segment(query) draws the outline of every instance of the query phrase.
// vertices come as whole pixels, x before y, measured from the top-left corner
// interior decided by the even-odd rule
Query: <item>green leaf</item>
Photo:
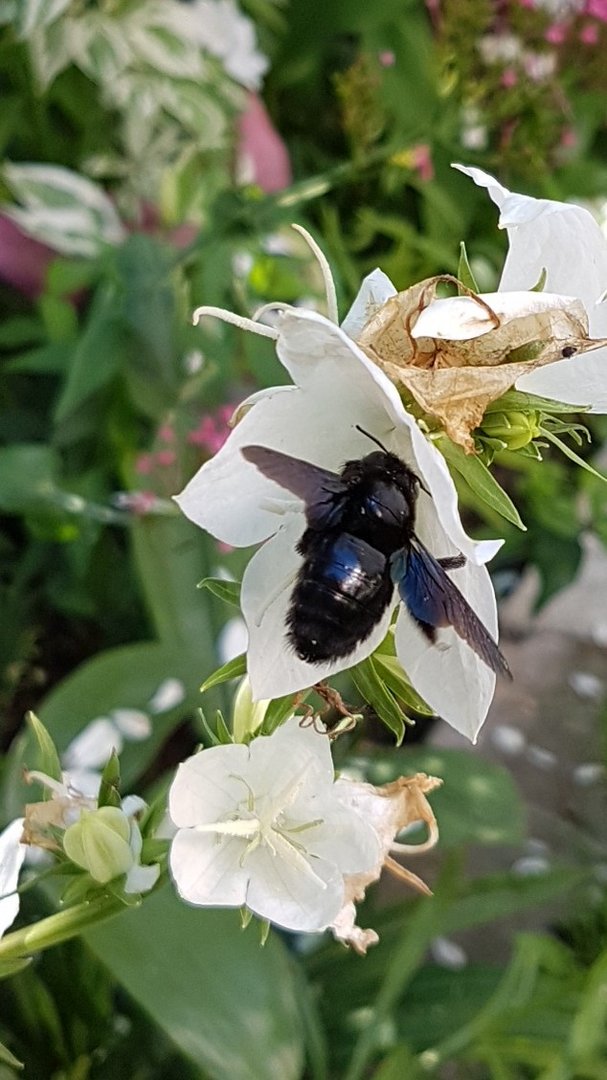
[[[0,449],[0,509],[6,513],[17,514],[48,504],[50,499],[58,490],[55,477],[59,467],[59,458],[50,446],[34,443],[21,443]]]
[[[583,1067],[593,1054],[600,1054],[604,1046],[607,1021],[607,995],[605,989],[607,985],[607,951],[605,949],[590,969],[578,1011],[574,1018],[570,1033],[569,1046],[573,1064]]]
[[[466,843],[476,843],[486,845],[520,843],[524,833],[524,814],[519,794],[508,770],[483,760],[475,753],[462,750],[447,750],[413,746],[383,754],[376,754],[366,759],[355,759],[357,767],[363,769],[370,783],[380,785],[391,781],[402,775],[410,775],[420,771],[443,779],[443,786],[432,793],[430,798],[440,826],[440,846],[444,848],[456,847]]]
[[[439,439],[437,443],[438,447],[450,466],[458,471],[475,494],[490,507],[521,530],[526,531],[526,527],[522,521],[517,509],[510,498],[497,482],[487,467],[477,455],[467,455],[462,447],[458,446],[445,436]]]
[[[107,283],[96,292],[86,326],[73,351],[64,387],[55,409],[55,424],[59,427],[88,399],[107,385],[120,369],[124,353],[124,331],[117,314],[117,294],[115,285]]]
[[[433,716],[433,712],[416,692],[409,682],[397,657],[376,651],[373,655],[373,662],[379,675],[398,700],[414,712],[424,716]]]
[[[208,577],[199,582],[197,586],[198,589],[207,589],[216,597],[225,602],[235,606],[240,607],[240,601],[241,583],[239,582]]]
[[[28,957],[22,957],[11,960],[6,960],[0,961],[0,980],[3,979],[8,978],[18,973],[30,965],[34,958],[30,956]]]
[[[200,692],[203,693],[232,679],[242,677],[246,672],[246,652],[227,662],[209,676],[200,687]]]
[[[405,1044],[398,1044],[373,1074],[372,1080],[404,1080],[405,1076],[409,1080],[427,1080],[428,1071],[422,1067],[417,1058]]]
[[[383,682],[380,673],[373,657],[369,657],[350,670],[351,677],[360,694],[372,707],[380,719],[395,736],[397,747],[401,744],[404,737],[406,725],[412,723],[411,719],[407,717]]]
[[[529,291],[540,292],[544,290],[547,278],[547,270],[543,266],[539,277],[535,285],[533,285]]]
[[[191,908],[176,899],[167,887],[147,898],[143,906],[89,932],[85,940],[114,977],[187,1058],[194,1062],[210,1080],[269,1080],[269,1076],[287,1080],[300,1080],[303,1066],[302,1034],[296,995],[288,955],[279,935],[273,934],[264,949],[260,949],[256,935],[240,932],[238,912]]]
[[[38,751],[38,769],[50,778],[62,782],[62,772],[58,753],[52,738],[44,725],[31,710],[26,716],[27,722],[36,740]]]
[[[465,242],[460,242],[460,256],[458,266],[457,277],[462,284],[475,293],[478,294],[480,291],[469,262]]]

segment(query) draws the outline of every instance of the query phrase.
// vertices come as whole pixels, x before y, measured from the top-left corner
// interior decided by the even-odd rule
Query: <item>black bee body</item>
[[[369,636],[391,603],[395,585],[413,618],[430,642],[435,642],[437,627],[451,626],[494,671],[508,672],[507,664],[489,633],[445,570],[462,566],[465,561],[462,555],[436,559],[415,536],[415,514],[421,479],[396,456],[382,449],[345,464],[339,475],[266,447],[248,446],[241,449],[244,457],[270,478],[305,501],[307,527],[296,547],[303,560],[294,586],[286,618],[288,640],[300,659],[313,664],[344,658]]]
[[[345,490],[334,511],[338,522],[331,527],[319,520],[307,528],[297,546],[304,560],[295,584],[287,617],[288,639],[301,659],[313,663],[345,657],[369,635],[381,618],[393,595],[394,587],[390,571],[390,556],[401,548],[411,526],[414,504],[416,478],[398,458],[383,452],[372,452],[365,459],[348,462],[340,473]]]

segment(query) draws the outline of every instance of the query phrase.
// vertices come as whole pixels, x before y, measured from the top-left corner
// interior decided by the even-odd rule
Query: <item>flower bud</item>
[[[539,417],[538,412],[525,413],[519,411],[515,412],[491,412],[485,415],[481,429],[483,435],[503,442],[508,450],[517,450],[524,447],[540,434]]]
[[[235,742],[243,742],[247,736],[252,734],[261,726],[269,704],[269,700],[253,701],[249,678],[245,676],[238,687],[233,704],[233,723],[232,728]]]
[[[94,880],[104,884],[129,871],[133,865],[134,857],[130,842],[131,827],[126,815],[119,807],[105,806],[98,809],[83,812],[78,820],[66,830],[63,840],[64,851],[70,860],[87,871]]]

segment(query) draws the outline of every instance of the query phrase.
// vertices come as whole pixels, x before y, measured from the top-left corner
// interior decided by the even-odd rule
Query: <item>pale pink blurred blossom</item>
[[[569,29],[567,25],[563,23],[554,23],[545,30],[544,38],[547,42],[553,45],[560,45],[564,43],[568,37]]]
[[[202,416],[197,427],[187,435],[187,441],[192,445],[203,447],[213,455],[222,447],[229,434],[229,422],[234,410],[232,405],[222,405],[213,413],[208,413]]]
[[[379,62],[382,67],[387,68],[394,66],[396,60],[395,53],[391,50],[383,50],[378,54],[378,58]]]
[[[593,46],[597,44],[599,39],[599,27],[594,23],[586,23],[581,29],[579,35],[579,39],[584,45]]]
[[[282,190],[291,183],[292,177],[289,156],[285,145],[272,123],[263,101],[256,93],[249,92],[247,96],[247,105],[238,122],[239,138],[237,153],[237,172],[240,182],[258,185],[266,194]]]
[[[587,0],[584,10],[584,14],[594,17],[604,22],[607,22],[607,0]]]
[[[175,431],[171,424],[166,423],[161,426],[158,431],[158,437],[160,441],[167,443],[171,443],[175,441]]]
[[[430,145],[423,143],[411,148],[412,164],[420,179],[424,182],[431,181],[434,177],[434,169],[432,159]]]
[[[11,220],[0,214],[0,278],[24,294],[30,299],[35,299],[44,289],[47,268],[56,257],[56,253],[46,245],[28,236]]]
[[[560,144],[563,148],[572,149],[576,147],[578,142],[577,135],[574,129],[570,127],[563,129],[560,139]]]
[[[500,81],[502,86],[507,89],[514,87],[518,82],[518,73],[512,68],[506,68],[502,74]]]
[[[143,453],[138,456],[135,462],[135,472],[141,475],[150,475],[154,468],[154,456],[148,453]]]
[[[155,463],[161,468],[165,468],[174,465],[177,459],[176,452],[172,449],[161,449],[155,455]]]

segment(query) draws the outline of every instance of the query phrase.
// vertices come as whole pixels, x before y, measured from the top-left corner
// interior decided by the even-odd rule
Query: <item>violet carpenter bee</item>
[[[305,501],[307,527],[296,547],[303,560],[294,585],[287,614],[287,640],[301,660],[313,664],[345,658],[370,634],[392,600],[395,585],[412,618],[429,641],[435,643],[437,628],[450,626],[494,672],[509,674],[508,664],[490,634],[446,571],[463,566],[464,555],[436,559],[415,534],[416,503],[422,481],[399,457],[385,449],[374,436],[364,433],[381,448],[361,458],[346,462],[338,474],[270,448],[254,445],[241,448],[244,458],[256,466],[261,473]]]

